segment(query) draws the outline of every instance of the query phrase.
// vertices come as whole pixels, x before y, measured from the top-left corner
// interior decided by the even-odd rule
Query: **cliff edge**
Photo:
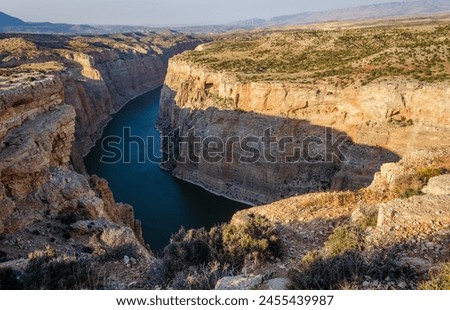
[[[25,277],[35,275],[38,271],[33,268],[47,272],[52,268],[70,269],[74,267],[91,270],[98,268],[103,274],[96,273],[98,287],[129,288],[130,283],[138,283],[148,265],[153,258],[142,237],[140,222],[135,220],[133,208],[129,205],[115,202],[106,180],[84,174],[82,158],[100,136],[103,128],[115,112],[131,99],[143,93],[159,87],[163,82],[169,58],[200,43],[198,39],[172,35],[149,36],[134,34],[98,37],[78,37],[31,35],[2,35],[0,46],[2,61],[0,65],[0,254],[1,266],[25,271]],[[25,281],[36,288],[49,286],[42,277],[42,282]],[[73,283],[67,283],[57,288],[70,288]]]
[[[255,32],[204,45],[171,59],[161,98],[160,113],[160,127],[165,134],[180,140],[195,132],[195,138],[205,144],[194,152],[216,151],[214,161],[199,155],[198,160],[184,160],[187,148],[164,146],[169,159],[163,166],[176,176],[231,198],[257,204],[272,202],[286,197],[327,190],[354,190],[368,186],[384,163],[397,161],[404,155],[419,148],[432,147],[445,144],[449,135],[448,99],[450,94],[448,63],[442,35],[449,32],[448,24],[423,26],[350,29],[345,30],[311,31],[296,30]],[[236,138],[241,139],[237,147],[231,148],[226,142]],[[428,58],[428,45],[435,51],[433,61]],[[414,31],[414,39],[399,41],[399,37],[406,37]],[[214,146],[219,140],[226,148]],[[210,141],[213,135],[217,141]]]

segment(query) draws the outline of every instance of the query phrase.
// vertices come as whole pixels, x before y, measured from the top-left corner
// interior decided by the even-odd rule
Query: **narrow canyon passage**
[[[131,101],[113,117],[103,132],[103,136],[96,144],[84,160],[87,172],[104,178],[108,181],[117,201],[131,204],[134,208],[136,218],[142,221],[144,238],[154,251],[162,249],[169,241],[170,236],[178,231],[180,227],[191,228],[210,227],[218,223],[229,221],[234,213],[249,206],[213,194],[199,187],[175,178],[169,173],[160,169],[158,162],[152,162],[146,159],[144,163],[139,163],[139,157],[146,153],[160,156],[160,141],[159,132],[154,128],[158,115],[160,88],[141,96]],[[111,156],[111,148],[102,148],[102,143],[104,139],[112,136],[121,138],[120,148],[124,154],[130,154],[129,158],[124,157],[116,163],[112,164],[101,160],[102,156]],[[136,141],[140,137],[147,141],[153,140],[155,143],[146,143],[145,148],[139,147],[137,142],[123,144],[124,128],[126,136],[129,127],[129,141]]]

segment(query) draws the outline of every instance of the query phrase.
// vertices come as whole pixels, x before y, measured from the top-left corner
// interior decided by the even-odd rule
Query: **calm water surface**
[[[124,128],[129,127],[132,136],[139,136],[145,139],[150,136],[154,137],[155,144],[149,146],[148,152],[153,152],[156,156],[160,155],[160,145],[159,132],[154,128],[158,113],[160,89],[141,96],[131,101],[115,115],[105,129],[102,137],[84,160],[88,174],[94,174],[107,179],[117,201],[134,205],[135,217],[142,221],[144,238],[153,250],[159,250],[168,244],[170,236],[178,231],[180,227],[191,228],[210,227],[218,223],[229,221],[235,212],[248,207],[244,205],[210,193],[195,185],[173,178],[171,174],[160,169],[158,164],[147,161],[143,163],[138,163],[138,156],[144,154],[145,150],[137,147],[137,143],[132,143],[130,149],[130,163],[119,162],[114,164],[101,163],[101,155],[111,155],[102,149],[102,141],[105,137],[112,136],[122,137]]]

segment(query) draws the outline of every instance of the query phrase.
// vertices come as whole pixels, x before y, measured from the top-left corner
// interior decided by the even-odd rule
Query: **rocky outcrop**
[[[286,250],[285,256],[280,264],[267,266],[274,276],[283,276],[289,267],[297,268],[302,260],[307,262],[326,250],[330,237],[338,229],[358,232],[358,251],[368,259],[381,250],[386,256],[379,258],[387,264],[396,264],[413,272],[414,276],[408,280],[396,276],[384,277],[375,281],[367,276],[358,284],[360,288],[383,289],[389,287],[397,289],[416,288],[418,278],[423,280],[441,264],[448,261],[450,250],[449,228],[450,224],[450,196],[447,190],[450,183],[448,174],[432,177],[428,181],[422,192],[416,190],[410,198],[400,197],[396,189],[399,183],[411,180],[410,176],[421,171],[424,166],[430,169],[434,167],[450,167],[450,150],[449,146],[415,151],[405,155],[399,163],[386,163],[368,188],[355,192],[316,193],[289,198],[266,205],[239,211],[233,216],[232,223],[246,222],[251,214],[264,216],[276,225]],[[345,237],[337,242],[345,242]]]
[[[370,238],[375,239],[379,242],[397,242],[410,239],[412,237],[416,236],[418,231],[423,234],[431,235],[450,226],[450,195],[443,195],[433,196],[425,195],[423,196],[415,196],[408,199],[400,199],[377,205],[378,213],[377,226],[375,230],[371,232]]]
[[[431,195],[450,195],[450,174],[440,176],[436,177],[430,179],[427,186],[426,186],[421,190],[425,193]]]
[[[250,276],[245,276],[225,277],[220,279],[217,283],[215,287],[216,290],[250,290],[255,289],[262,284],[263,280],[263,275],[248,275]]]
[[[160,127],[165,135],[174,135],[173,129],[180,129],[176,139],[185,137],[194,132],[203,142],[206,137],[214,136],[225,142],[232,137],[251,137],[264,138],[266,129],[271,128],[277,142],[286,137],[291,138],[296,142],[285,144],[286,148],[273,149],[274,161],[269,163],[266,159],[249,163],[235,160],[258,149],[259,154],[264,153],[262,140],[249,140],[246,150],[232,150],[231,156],[235,161],[231,164],[221,161],[190,161],[179,160],[187,149],[165,146],[170,160],[163,167],[173,171],[174,175],[231,198],[255,204],[265,203],[289,196],[332,189],[336,190],[355,189],[369,185],[382,164],[395,161],[410,151],[424,147],[442,145],[450,133],[448,109],[449,82],[426,83],[400,79],[373,82],[363,86],[349,86],[343,89],[328,84],[320,85],[268,82],[242,82],[229,72],[216,72],[180,57],[171,60],[161,99],[160,114]],[[321,156],[313,158],[304,155],[294,164],[285,164],[286,155],[295,154],[295,146]],[[334,144],[340,137],[346,137],[339,143]],[[342,153],[336,152],[336,145]]]
[[[64,245],[63,237],[53,230],[44,234],[45,227],[49,226],[57,227],[76,240],[76,235],[68,225],[78,221],[93,221],[101,218],[109,225],[119,225],[116,227],[129,227],[135,232],[142,251],[147,252],[144,247],[139,223],[134,219],[132,207],[115,202],[106,182],[95,177],[90,178],[72,171],[71,158],[72,145],[75,140],[76,122],[76,112],[73,106],[66,104],[64,93],[64,78],[60,75],[45,75],[33,78],[32,82],[25,74],[22,83],[11,87],[1,92],[2,104],[1,116],[0,175],[1,186],[0,205],[0,233],[5,243],[3,248],[11,258],[25,256],[34,249],[47,244],[50,238],[56,247]],[[17,236],[29,241],[15,249],[9,242]],[[31,234],[30,227],[34,227],[33,243],[26,235]],[[71,247],[75,249],[83,245],[76,242]]]
[[[115,47],[80,50],[33,51],[38,59],[41,51],[45,57],[57,57],[64,66],[65,70],[48,73],[23,71],[19,68],[9,68],[15,79],[5,80],[2,75],[0,86],[0,238],[2,261],[20,260],[49,247],[61,257],[70,257],[77,260],[115,264],[116,260],[128,259],[125,268],[139,269],[151,261],[152,257],[143,240],[140,222],[135,219],[133,208],[129,205],[116,202],[106,181],[100,178],[83,174],[84,168],[82,158],[93,144],[112,115],[131,99],[143,93],[159,87],[163,82],[168,58],[199,43],[195,40],[181,39],[163,47],[159,47],[150,42]],[[38,67],[45,67],[45,64],[34,64]]]

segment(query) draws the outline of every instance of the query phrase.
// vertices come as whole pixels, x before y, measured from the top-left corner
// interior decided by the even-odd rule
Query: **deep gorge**
[[[286,270],[298,267],[299,259],[318,249],[327,253],[325,241],[340,229],[357,229],[366,244],[415,242],[413,236],[423,232],[437,244],[447,242],[434,239],[433,233],[448,230],[448,176],[440,176],[449,172],[448,138],[449,134],[448,79],[429,82],[398,77],[345,85],[317,81],[308,83],[239,77],[222,64],[215,69],[200,61],[196,52],[210,57],[215,44],[202,45],[194,51],[175,56],[183,51],[195,49],[204,40],[194,37],[176,34],[151,34],[131,33],[96,37],[28,35],[1,35],[3,61],[0,67],[0,268],[11,268],[20,275],[43,275],[56,264],[72,274],[74,265],[107,274],[107,280],[94,288],[130,289],[135,288],[176,288],[174,281],[221,271],[208,287],[213,289],[219,278],[255,272],[259,285],[268,276],[286,277]],[[104,138],[113,135],[124,138],[124,126],[129,127],[129,134],[141,138],[152,137],[155,143],[136,152],[136,143],[130,142],[132,164],[104,165],[100,160]],[[259,228],[277,233],[286,251],[276,264],[256,265],[253,245],[264,245]],[[312,148],[277,146],[270,155],[276,160],[241,161],[249,153],[265,153],[265,132],[275,139],[291,138]],[[233,161],[181,160],[197,142],[198,147],[230,155]],[[182,224],[188,228],[213,225],[229,219],[234,212],[248,206],[226,198],[256,206],[235,213],[229,224],[210,230],[184,231],[174,238],[164,253],[159,252]],[[211,136],[223,142],[234,138],[249,139],[250,144],[219,148],[205,143]],[[132,163],[143,152],[159,153],[160,149],[168,162]],[[240,233],[256,225],[250,246],[242,245],[233,260],[228,259],[235,244],[248,239]],[[327,146],[345,136],[340,145],[343,157],[334,155]],[[160,133],[175,140],[177,147],[159,141]],[[285,163],[284,158],[299,155],[305,161]],[[224,269],[216,268],[215,255],[219,253]],[[409,253],[402,253],[403,257],[418,261]],[[237,269],[226,270],[236,262]]]
[[[242,82],[233,72],[217,71],[180,55],[171,59],[161,98],[160,114],[162,121],[161,128],[167,136],[179,129],[181,136],[186,136],[194,129],[202,139],[212,135],[226,141],[231,137],[264,137],[266,130],[270,128],[276,138],[290,137],[298,142],[312,140],[312,153],[321,155],[319,160],[304,160],[297,163],[280,164],[286,155],[298,151],[292,146],[274,150],[275,163],[260,159],[252,164],[236,160],[231,164],[225,161],[211,162],[207,161],[172,163],[166,166],[177,177],[200,185],[212,191],[255,205],[267,204],[281,199],[314,192],[356,190],[366,187],[371,183],[383,164],[397,161],[411,150],[445,144],[448,133],[447,103],[448,83],[429,84],[397,78],[390,81],[378,81],[362,86],[350,86],[342,89],[326,83],[313,85],[287,82]],[[340,138],[345,137],[340,145],[343,157],[333,156],[327,146]],[[182,157],[185,150],[164,148],[171,158]],[[247,153],[242,147],[231,150],[235,159]],[[252,146],[263,153],[264,145],[260,142]],[[192,53],[205,53],[205,47]],[[432,100],[433,109],[429,104]]]
[[[152,257],[145,245],[142,235],[141,223],[135,219],[133,207],[128,204],[116,202],[106,180],[86,174],[82,159],[100,137],[104,128],[113,115],[131,99],[161,86],[164,80],[168,59],[176,54],[196,47],[202,40],[185,36],[129,34],[116,37],[78,37],[43,35],[6,36],[2,41],[13,46],[27,46],[20,51],[26,55],[15,54],[2,64],[3,70],[14,72],[14,79],[2,86],[0,112],[1,125],[0,130],[0,233],[2,237],[2,255],[11,260],[27,257],[28,253],[50,246],[58,252],[75,257],[83,255],[88,259],[102,253],[92,253],[94,248],[112,249],[119,247],[130,247],[141,262],[148,262]],[[16,68],[25,61],[38,68],[51,68],[33,71]],[[116,234],[120,239],[111,238],[105,243],[105,236]],[[8,240],[21,240],[18,244]],[[27,58],[30,52],[34,53],[33,57]]]
[[[160,157],[160,136],[155,127],[158,117],[160,93],[160,88],[131,100],[115,115],[105,128],[102,136],[84,159],[87,172],[91,175],[95,174],[107,180],[116,200],[131,204],[134,208],[136,218],[142,222],[143,237],[154,252],[160,250],[169,243],[169,238],[183,226],[187,229],[204,227],[209,228],[214,225],[229,221],[234,213],[247,207],[246,205],[215,195],[187,182],[175,178],[168,172],[162,170],[157,160],[150,160],[146,154],[150,153],[155,155],[155,159]],[[122,138],[120,145],[123,157],[114,164],[101,162],[102,155],[109,155],[102,147],[103,143],[111,136]],[[124,147],[123,128],[130,128],[130,137],[128,145]],[[146,144],[137,145],[136,137],[140,137]],[[131,154],[126,163],[124,156]]]

